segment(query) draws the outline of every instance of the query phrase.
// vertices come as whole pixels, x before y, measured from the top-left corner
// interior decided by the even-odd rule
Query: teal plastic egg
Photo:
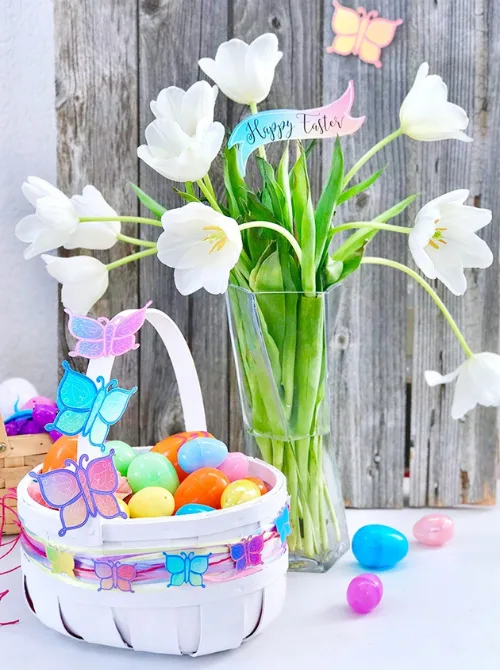
[[[179,485],[179,479],[176,471],[174,467],[162,454],[150,452],[140,454],[130,463],[127,474],[127,479],[131,488],[134,493],[148,487],[160,487],[166,489],[174,494]]]
[[[200,437],[195,439],[190,440],[181,446],[178,452],[178,463],[180,467],[184,472],[191,473],[203,467],[218,468],[226,459],[228,455],[228,447],[222,442],[214,438],[204,437]]]
[[[195,514],[203,512],[208,512],[215,511],[214,508],[207,505],[192,503],[188,504],[185,504],[177,510],[176,515],[186,515]]]
[[[393,567],[407,555],[409,547],[407,538],[399,531],[389,526],[378,524],[369,524],[359,529],[355,534],[352,540],[352,552],[360,564],[372,569],[388,569]]]
[[[114,449],[113,462],[117,470],[121,475],[126,476],[130,464],[136,457],[137,453],[131,446],[124,442],[119,440],[114,440],[105,442],[106,450],[108,454],[110,449]]]

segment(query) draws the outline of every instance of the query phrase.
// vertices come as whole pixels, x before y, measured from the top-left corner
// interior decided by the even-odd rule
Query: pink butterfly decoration
[[[236,570],[239,571],[243,570],[250,566],[257,566],[263,564],[261,554],[264,547],[264,542],[262,534],[257,536],[244,539],[239,543],[230,546],[230,551],[231,557],[236,564]]]
[[[100,580],[100,586],[97,591],[106,590],[119,589],[120,591],[134,593],[132,589],[132,583],[136,577],[136,565],[122,564],[118,561],[94,560],[94,570],[96,575]]]
[[[31,471],[30,476],[39,483],[41,495],[48,506],[59,509],[62,526],[58,536],[64,536],[68,530],[76,529],[85,525],[90,517],[100,516],[107,519],[118,517],[126,518],[126,514],[122,512],[114,495],[118,485],[118,475],[112,459],[114,451],[110,450],[109,454],[101,458],[94,459],[85,467],[84,462],[90,460],[86,454],[82,455],[78,464],[69,458],[65,463],[67,467],[40,474]],[[73,466],[75,470],[70,470],[68,466]]]
[[[94,359],[110,355],[119,356],[138,348],[135,335],[145,322],[147,308],[152,304],[150,300],[143,308],[134,311],[131,315],[124,317],[118,315],[110,320],[105,317],[94,318],[73,314],[68,308],[64,311],[69,315],[68,330],[78,340],[74,351],[68,352],[71,357],[80,356],[90,359]]]

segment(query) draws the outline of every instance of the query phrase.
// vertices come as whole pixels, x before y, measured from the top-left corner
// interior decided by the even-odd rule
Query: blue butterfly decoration
[[[192,586],[200,586],[205,589],[206,585],[203,582],[203,574],[207,572],[209,565],[209,560],[211,553],[204,555],[195,555],[194,551],[187,554],[185,552],[181,552],[177,555],[168,554],[163,552],[165,557],[166,569],[170,574],[170,581],[167,587],[176,586],[180,586],[184,584],[189,584]]]
[[[131,396],[137,391],[137,386],[130,390],[119,388],[117,380],[113,379],[106,383],[103,377],[99,376],[96,383],[91,378],[71,369],[67,361],[63,361],[62,365],[65,371],[57,391],[57,403],[59,411],[54,422],[45,426],[47,431],[56,430],[65,435],[70,436],[81,434],[88,439],[93,446],[100,447],[102,452],[106,451],[104,444],[110,428],[123,416]]]
[[[286,538],[291,534],[290,511],[289,504],[286,504],[280,512],[278,516],[275,520],[276,529],[280,537],[282,543],[286,542]]]

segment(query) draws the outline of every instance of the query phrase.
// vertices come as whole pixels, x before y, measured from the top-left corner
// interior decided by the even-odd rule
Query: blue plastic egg
[[[213,507],[206,505],[194,503],[189,503],[191,504],[186,504],[181,507],[177,510],[176,515],[181,515],[198,514],[196,513],[215,511]]]
[[[214,438],[204,437],[200,437],[189,441],[182,445],[178,452],[178,463],[180,467],[184,472],[191,473],[201,468],[206,467],[216,468],[224,462],[228,454],[228,448],[224,443]]]
[[[377,524],[369,524],[359,529],[355,534],[352,540],[352,552],[361,565],[373,569],[387,569],[393,567],[407,555],[409,547],[407,538],[399,531],[389,526]]]

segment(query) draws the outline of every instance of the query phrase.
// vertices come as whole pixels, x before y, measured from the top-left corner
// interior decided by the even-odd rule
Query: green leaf
[[[293,232],[293,215],[289,175],[289,144],[287,143],[281,157],[277,172],[277,182],[279,185],[283,194],[284,200],[283,223],[289,232]]]
[[[301,144],[298,143],[300,154],[291,171],[290,179],[293,214],[298,240],[302,250],[302,258],[301,273],[303,290],[308,293],[314,293],[316,289],[315,251],[316,247],[316,228],[312,201],[305,154]]]
[[[332,285],[338,282],[343,273],[344,263],[341,261],[335,260],[329,256],[327,262],[325,266],[324,279],[324,289],[328,288]]]
[[[132,189],[136,194],[141,203],[154,214],[157,218],[161,219],[161,216],[168,210],[148,195],[139,187],[133,183],[129,182]]]
[[[223,167],[224,181],[228,202],[228,206],[232,217],[236,219],[244,214],[245,209],[247,193],[249,189],[239,171],[237,163],[237,146],[224,150]]]
[[[337,202],[342,189],[342,183],[344,175],[344,162],[342,150],[338,136],[335,141],[330,170],[329,175],[316,209],[315,215],[316,235],[315,256],[316,270],[320,265],[320,263],[324,255],[324,250]]]
[[[282,349],[284,340],[286,316],[286,310],[282,270],[280,262],[279,252],[275,250],[261,263],[254,282],[254,290],[257,294],[257,301],[267,326],[268,333],[277,347],[278,357],[279,359],[279,353]]]
[[[194,195],[191,194],[187,192],[184,192],[174,187],[173,188],[174,192],[176,193],[182,198],[189,203],[190,202],[202,202],[201,200]]]
[[[337,201],[337,205],[339,205],[355,196],[368,188],[379,179],[382,174],[386,168],[386,165],[365,180],[357,184],[346,190],[340,194]]]
[[[379,222],[385,223],[391,219],[398,215],[402,212],[417,198],[419,194],[413,194],[382,213],[375,218],[374,221]]]
[[[305,150],[304,151],[306,160],[307,160],[317,142],[317,139],[312,139],[305,148]]]
[[[246,213],[250,221],[265,221],[279,223],[276,219],[273,212],[261,202],[255,193],[248,191],[247,194]]]
[[[263,186],[262,201],[268,208],[272,210],[276,220],[281,224],[286,225],[286,207],[287,207],[285,195],[280,185],[277,181],[275,177],[273,168],[268,162],[257,156],[257,163],[262,176]]]
[[[249,284],[250,288],[254,293],[257,289],[257,276],[261,267],[262,263],[272,254],[275,249],[275,241],[270,241],[272,242],[267,242],[267,246],[261,255],[251,272],[249,279]]]

